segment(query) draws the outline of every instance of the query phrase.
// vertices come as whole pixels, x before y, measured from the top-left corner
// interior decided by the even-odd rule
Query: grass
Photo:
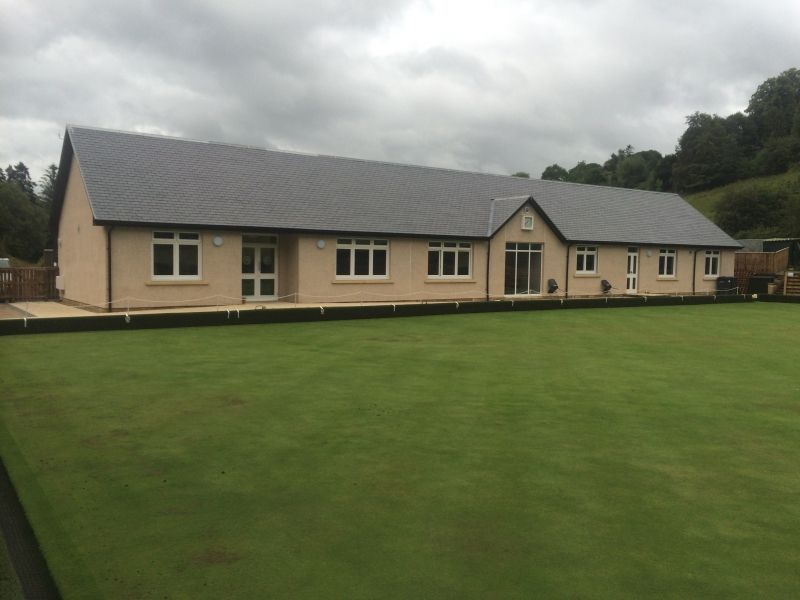
[[[22,336],[3,339],[0,348],[0,448],[65,598],[191,598],[324,597],[347,598],[623,597],[710,598],[796,597],[800,589],[800,372],[800,321],[795,305],[749,304],[471,315],[304,324]]]
[[[782,174],[752,178],[734,182],[730,184],[705,191],[683,196],[686,201],[712,221],[715,219],[716,206],[728,192],[740,189],[753,187],[766,190],[774,190],[791,186],[796,187],[800,172],[792,170]]]
[[[4,600],[23,600],[24,596],[19,582],[13,568],[10,557],[8,554],[6,545],[4,541],[0,538],[0,597]]]

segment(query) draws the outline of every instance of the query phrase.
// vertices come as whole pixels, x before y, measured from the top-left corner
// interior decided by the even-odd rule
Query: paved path
[[[29,316],[31,315],[29,314],[11,304],[5,303],[0,303],[0,319],[19,318]]]
[[[228,305],[132,310],[130,314],[166,314],[219,311],[273,310],[327,306],[349,306],[405,304],[419,304],[419,302],[389,302],[345,303],[341,302],[331,303],[297,304],[290,302],[275,301],[271,302]],[[125,312],[117,310],[113,313],[92,311],[54,301],[32,301],[30,302],[19,302],[6,305],[17,312],[6,315],[0,314],[0,318],[41,317],[77,317],[119,315]]]

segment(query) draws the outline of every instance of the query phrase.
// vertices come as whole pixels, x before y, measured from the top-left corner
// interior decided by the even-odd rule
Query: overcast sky
[[[800,63],[800,4],[799,0],[725,1],[563,0],[541,1],[275,1],[193,0],[157,1],[64,0],[48,1],[0,0],[0,165],[24,160],[37,180],[46,164],[58,161],[64,124],[72,123],[303,151],[501,173],[525,170],[536,176],[553,161],[569,168],[579,160],[603,162],[613,151],[626,145],[672,153],[688,114],[698,110],[726,115],[745,108],[758,83]]]

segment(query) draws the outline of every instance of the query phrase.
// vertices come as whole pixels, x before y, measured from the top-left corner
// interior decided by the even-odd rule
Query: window
[[[720,251],[716,250],[710,250],[705,252],[705,277],[719,277],[720,259]]]
[[[522,215],[522,224],[521,228],[524,230],[529,231],[533,230],[534,224],[534,219],[533,215]]]
[[[356,239],[338,239],[336,254],[336,277],[341,278],[388,278],[388,240]]]
[[[598,251],[597,247],[589,246],[577,246],[576,251],[576,274],[595,274],[597,271],[597,257]]]
[[[164,279],[200,279],[200,233],[155,231],[153,235],[152,246],[152,276],[153,280]]]
[[[507,243],[505,255],[505,281],[504,294],[509,295],[528,295],[541,293],[542,263],[542,244],[532,243]]]
[[[659,265],[658,276],[665,278],[674,278],[676,275],[676,250],[672,249],[660,249],[659,254]]]
[[[468,242],[434,241],[428,243],[428,278],[464,278],[471,276],[472,244]]]

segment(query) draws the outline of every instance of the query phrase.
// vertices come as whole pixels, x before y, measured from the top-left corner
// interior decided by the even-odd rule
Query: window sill
[[[574,277],[579,278],[599,278],[602,276],[598,273],[576,273],[575,272]]]
[[[395,282],[387,278],[386,279],[378,278],[365,278],[363,279],[335,279],[331,282],[334,284],[392,284]]]
[[[677,281],[677,277],[675,276],[658,276],[656,281]]]
[[[705,281],[715,281],[717,280],[719,276],[718,275],[716,276],[704,276],[703,279]]]
[[[423,281],[426,284],[459,283],[476,283],[476,280],[472,278],[461,278],[453,277],[451,278],[443,277],[441,278],[429,278]]]
[[[177,279],[173,280],[156,280],[146,281],[144,285],[149,286],[198,286],[196,285],[202,286],[209,285],[208,281],[202,280],[188,280]]]

